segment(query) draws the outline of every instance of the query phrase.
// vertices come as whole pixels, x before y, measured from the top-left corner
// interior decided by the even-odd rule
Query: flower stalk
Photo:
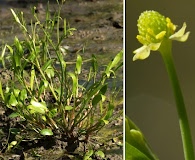
[[[172,44],[171,40],[167,40],[163,41],[159,50],[163,59],[167,71],[171,82],[175,98],[177,109],[181,134],[183,146],[185,160],[194,160],[194,154],[192,138],[187,113],[183,97],[181,89],[177,75],[174,64],[172,56]]]

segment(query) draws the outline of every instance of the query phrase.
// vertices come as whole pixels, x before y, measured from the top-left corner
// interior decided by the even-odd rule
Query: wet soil
[[[88,55],[94,54],[98,55],[107,60],[121,50],[123,46],[123,11],[122,0],[94,0],[77,0],[73,1],[71,0],[67,0],[62,10],[61,17],[66,19],[70,26],[78,29],[75,31],[73,36],[66,40],[65,45],[70,47],[70,52],[74,53],[81,49],[85,48],[85,54]],[[9,9],[15,7],[12,1],[11,6],[6,6],[6,5],[2,8],[0,10],[0,44],[3,44],[12,41],[15,36],[20,38],[23,36],[22,32],[18,27],[16,23],[13,23],[13,17]],[[30,24],[30,20],[32,19],[32,16],[30,7],[37,4],[31,3],[25,7],[18,7],[14,10],[23,11],[25,19],[27,19],[27,24]],[[50,10],[51,13],[55,13],[57,9],[57,5],[51,0],[50,5],[51,5]],[[43,3],[42,7],[40,7],[39,17],[44,20],[45,16],[42,10],[43,7],[45,9],[47,4]]]
[[[84,55],[89,58],[93,53],[100,59],[100,63],[105,64],[123,48],[123,31],[122,0],[67,0],[62,11],[62,18],[66,18],[72,28],[73,27],[77,29],[72,37],[70,37],[65,41],[64,46],[68,46],[68,49],[71,54],[76,54],[77,51],[84,49]],[[22,128],[26,123],[20,123],[18,119],[11,119],[8,117],[11,112],[11,110],[5,108],[3,104],[0,101],[0,159],[10,160],[13,159],[18,159],[32,160],[36,159],[47,160],[55,160],[82,159],[81,154],[90,148],[88,144],[80,143],[78,148],[72,153],[66,151],[67,142],[64,142],[57,132],[54,137],[49,137],[33,139],[31,134],[29,139],[20,143],[20,146],[8,153],[5,146],[9,140],[10,143],[13,137],[8,137],[10,132],[9,128]],[[96,135],[90,138],[89,143],[94,145],[96,150],[103,150],[106,156],[104,159],[109,160],[122,160],[122,154],[123,152],[121,142],[122,144],[122,115],[114,121]],[[15,1],[1,1],[0,6],[0,45],[7,43],[12,43],[15,36],[21,39],[23,38],[22,32],[14,21],[9,9],[12,8],[18,11],[23,11],[28,23],[30,24],[31,14],[30,8],[35,5],[36,6],[40,5],[33,1],[24,3],[18,3]],[[9,70],[0,69],[1,80],[2,78],[4,83],[6,80],[11,78],[12,74]],[[46,3],[42,2],[41,6],[38,9],[40,18],[44,21]],[[50,1],[51,6],[50,9],[51,13],[56,12],[57,6],[54,1]],[[117,115],[122,109],[122,105],[117,106],[114,114]],[[122,73],[121,73],[118,85],[122,87]],[[93,159],[102,159],[99,157],[93,157]]]
[[[21,133],[19,136],[11,133],[16,128],[20,130],[26,128],[26,122],[22,122],[18,119],[9,118],[11,111],[8,109],[2,108],[3,104],[1,104],[0,111],[0,141],[1,139],[0,148],[1,152],[0,153],[0,159],[3,160],[36,160],[36,159],[43,160],[83,160],[83,154],[87,152],[89,149],[93,149],[95,152],[100,150],[104,152],[106,158],[101,158],[93,155],[92,159],[103,160],[122,160],[122,152],[123,154],[122,145],[122,117],[117,118],[116,120],[112,122],[106,127],[96,134],[92,135],[87,142],[88,143],[80,142],[77,147],[77,148],[70,152],[70,148],[66,148],[72,145],[68,145],[61,133],[55,132],[54,130],[54,136],[43,137],[38,135],[38,134],[29,130],[23,133],[25,138],[19,143],[19,145],[13,148],[9,149],[9,146],[12,141],[21,139]],[[122,105],[116,107],[114,115],[118,114],[122,109]]]

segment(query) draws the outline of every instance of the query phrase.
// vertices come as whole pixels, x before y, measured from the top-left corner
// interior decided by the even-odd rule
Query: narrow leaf
[[[103,151],[99,150],[95,152],[96,155],[102,158],[105,158],[105,155]]]
[[[74,108],[71,106],[65,106],[65,110],[72,110]]]
[[[77,56],[77,60],[76,65],[77,74],[80,74],[81,72],[82,61],[82,57],[78,54]]]
[[[98,104],[102,99],[102,96],[99,94],[95,96],[92,101],[92,105],[94,106]]]
[[[10,9],[16,21],[16,22],[21,24],[21,23],[18,17],[14,11],[13,9]]]
[[[83,160],[88,160],[92,158],[89,158],[93,155],[94,151],[92,150],[90,150],[86,152],[84,156]]]
[[[24,101],[27,97],[27,92],[24,88],[20,93],[20,95],[19,96],[21,101]]]
[[[107,67],[105,72],[108,78],[109,76],[110,78],[110,74],[114,72],[111,70],[115,67],[117,67],[117,64],[122,60],[123,56],[123,51],[120,51],[115,57],[113,60],[113,61],[110,62]]]
[[[42,129],[40,133],[42,134],[40,135],[49,136],[53,135],[53,133],[51,129]]]
[[[16,112],[11,113],[8,117],[10,118],[13,118],[20,117],[20,114]]]
[[[46,103],[44,102],[37,102],[33,100],[31,100],[31,105],[27,106],[27,108],[32,112],[30,113],[35,113],[46,114],[44,113],[48,112],[48,108],[46,107]]]
[[[3,102],[5,100],[3,91],[2,86],[1,79],[0,81],[0,94],[2,98]]]
[[[76,75],[70,72],[68,74],[72,79],[73,83],[72,88],[72,92],[74,97],[77,97],[78,92],[77,94],[78,90],[77,92],[78,88],[78,78],[75,76]]]
[[[16,106],[18,104],[18,100],[17,102],[16,98],[13,93],[11,93],[9,101],[9,104],[12,106]]]
[[[42,67],[43,72],[44,71],[52,64],[54,60],[52,59],[48,60]]]

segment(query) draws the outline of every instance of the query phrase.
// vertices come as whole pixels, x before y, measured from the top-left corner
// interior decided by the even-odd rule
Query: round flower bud
[[[155,11],[144,11],[140,16],[138,20],[138,25],[137,23],[139,34],[137,37],[139,41],[143,44],[157,43],[161,41],[164,36],[166,35],[167,29],[167,22],[166,18],[162,15]]]

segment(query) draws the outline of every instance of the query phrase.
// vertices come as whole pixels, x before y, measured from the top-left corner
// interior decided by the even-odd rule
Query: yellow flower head
[[[139,35],[137,35],[137,38],[139,42],[143,44],[144,45],[140,48],[139,48],[133,52],[135,54],[132,60],[143,59],[147,58],[150,54],[150,50],[151,50],[155,51],[159,49],[163,40],[167,39],[181,41],[183,42],[187,40],[189,35],[189,32],[185,33],[186,25],[185,23],[184,23],[182,28],[177,32],[174,35],[174,33],[176,29],[176,25],[173,24],[169,18],[165,18],[164,16],[159,13],[155,11],[144,11],[140,16],[138,20],[138,29]]]

